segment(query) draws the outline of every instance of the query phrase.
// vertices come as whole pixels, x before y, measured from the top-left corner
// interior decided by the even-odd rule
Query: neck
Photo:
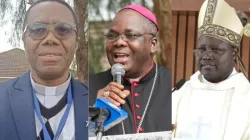
[[[217,83],[221,82],[225,80],[232,74],[233,70],[233,68],[229,73],[229,74],[215,78],[216,79],[205,77],[204,77],[207,81],[213,83]]]
[[[36,72],[31,72],[32,79],[33,79],[35,83],[42,85],[51,87],[60,85],[67,81],[68,77],[69,77],[69,73],[68,72],[62,75],[63,76],[56,77],[50,78],[52,77],[46,78],[48,76],[41,76],[35,73]]]
[[[154,65],[154,62],[152,61],[149,63],[145,64],[145,66],[140,69],[141,70],[134,73],[129,73],[128,71],[127,75],[125,74],[126,77],[130,79],[136,79],[142,77],[150,71]]]

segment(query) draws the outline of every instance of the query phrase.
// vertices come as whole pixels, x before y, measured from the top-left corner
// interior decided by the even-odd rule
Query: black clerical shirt
[[[143,122],[141,127],[140,132],[151,132],[164,131],[168,131],[172,129],[171,120],[171,73],[169,69],[166,69],[158,65],[158,74],[153,93]],[[128,118],[123,121],[126,134],[136,133],[136,130],[142,117],[144,111],[148,100],[155,76],[156,66],[154,63],[151,70],[143,76],[141,77],[139,81],[133,81],[131,84],[130,80],[124,77],[123,82],[125,89],[130,90],[130,95],[125,99],[126,103],[122,107],[128,114]],[[111,74],[111,69],[92,76],[90,76],[89,83],[89,104],[94,105],[98,90],[103,88],[113,81],[113,78]],[[105,135],[119,135],[123,133],[122,126],[120,123],[112,128],[105,132]]]

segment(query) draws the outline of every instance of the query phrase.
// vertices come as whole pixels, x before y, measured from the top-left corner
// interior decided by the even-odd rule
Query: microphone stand
[[[95,140],[102,140],[102,137],[104,133],[104,121],[105,121],[109,118],[104,114],[106,113],[101,111],[100,114],[97,115],[92,117],[91,120],[92,121],[96,123],[97,125],[96,134],[97,138],[96,136],[97,139]]]
[[[97,123],[96,137],[96,140],[102,140],[102,135],[103,137],[104,131],[103,122],[98,122],[100,123]]]

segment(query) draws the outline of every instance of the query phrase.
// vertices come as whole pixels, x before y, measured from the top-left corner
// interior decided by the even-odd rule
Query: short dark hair
[[[151,21],[146,18],[145,17],[145,22],[149,33],[153,33],[152,34],[155,38],[157,35],[157,31],[158,33],[156,25]]]
[[[23,24],[23,30],[24,30],[27,23],[28,16],[32,8],[33,7],[38,4],[44,2],[57,2],[64,5],[65,6],[70,10],[73,16],[75,24],[76,24],[76,29],[78,32],[78,24],[76,15],[74,11],[70,5],[66,2],[62,0],[40,0],[35,2],[30,6],[30,7],[26,13],[25,16]]]

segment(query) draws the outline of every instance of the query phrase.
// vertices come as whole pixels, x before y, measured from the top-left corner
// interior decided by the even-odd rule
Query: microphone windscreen
[[[117,63],[113,65],[111,69],[111,73],[113,76],[116,75],[122,75],[122,77],[125,73],[124,66],[122,64],[118,63]]]

